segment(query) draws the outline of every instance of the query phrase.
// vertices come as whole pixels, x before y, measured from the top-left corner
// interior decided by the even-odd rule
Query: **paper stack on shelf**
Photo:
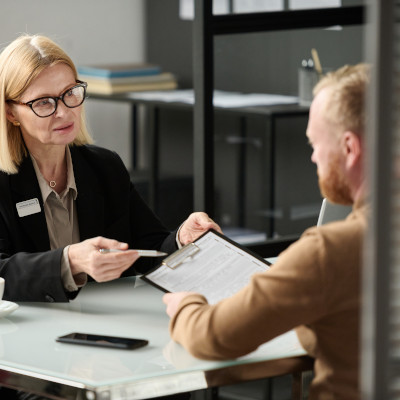
[[[88,93],[105,94],[114,94],[118,93],[157,90],[169,90],[177,88],[177,81],[175,76],[169,72],[163,72],[158,65],[148,64],[122,64],[120,65],[86,66],[78,66],[78,71],[79,79],[88,83]]]
[[[252,229],[239,227],[222,227],[222,231],[224,232],[224,235],[235,241],[240,244],[245,245],[258,243],[267,241],[267,234],[264,232]]]
[[[292,96],[275,94],[259,93],[248,93],[230,92],[218,90],[214,90],[213,95],[213,103],[214,107],[227,108],[254,107],[261,106],[268,106],[289,104],[298,104],[299,100],[298,96]],[[132,93],[128,96],[134,99],[138,99],[151,101],[174,102],[192,104],[195,102],[193,89],[182,89],[176,90],[161,92],[154,91],[152,92],[140,92]]]

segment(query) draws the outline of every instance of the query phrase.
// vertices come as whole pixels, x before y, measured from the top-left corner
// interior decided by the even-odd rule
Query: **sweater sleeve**
[[[323,250],[318,234],[308,234],[280,255],[278,261],[270,270],[255,274],[248,285],[231,297],[223,300],[214,305],[209,305],[202,295],[192,295],[183,299],[176,314],[170,324],[170,331],[173,339],[180,343],[196,357],[207,359],[228,359],[244,355],[254,350],[263,343],[302,324],[310,323],[324,313],[326,283],[320,267]]]

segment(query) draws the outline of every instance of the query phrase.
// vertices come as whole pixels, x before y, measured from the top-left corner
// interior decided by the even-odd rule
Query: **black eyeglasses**
[[[80,106],[84,101],[86,97],[86,93],[87,83],[82,81],[76,80],[78,84],[67,90],[58,97],[43,97],[36,99],[30,101],[25,103],[20,101],[8,100],[10,102],[21,105],[29,106],[32,110],[37,116],[42,118],[51,116],[56,112],[58,104],[58,100],[60,100],[69,108],[74,108]]]

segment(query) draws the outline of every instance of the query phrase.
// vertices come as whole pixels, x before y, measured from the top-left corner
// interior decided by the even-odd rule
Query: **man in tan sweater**
[[[302,345],[315,360],[314,369],[315,375],[310,388],[310,400],[351,400],[360,398],[359,373],[361,278],[363,239],[367,226],[368,207],[365,203],[366,191],[365,173],[363,168],[365,148],[364,138],[365,126],[364,104],[366,88],[369,79],[367,65],[346,66],[324,77],[314,89],[315,96],[310,111],[307,136],[313,151],[311,159],[317,166],[321,194],[334,203],[354,205],[352,213],[344,220],[306,230],[299,240],[278,256],[278,261],[269,271],[255,275],[246,287],[233,296],[213,305],[209,305],[204,297],[195,293],[184,292],[165,295],[163,299],[167,306],[167,313],[171,317],[170,330],[172,338],[181,344],[197,357],[207,359],[227,359],[241,356],[254,350],[263,343],[291,329],[295,329]]]

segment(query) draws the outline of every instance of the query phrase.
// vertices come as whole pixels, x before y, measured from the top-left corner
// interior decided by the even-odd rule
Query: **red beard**
[[[350,188],[345,177],[341,174],[341,170],[337,167],[340,165],[339,157],[338,155],[329,163],[329,170],[326,176],[322,179],[318,173],[320,191],[323,196],[333,203],[345,205],[351,205],[353,201]]]

